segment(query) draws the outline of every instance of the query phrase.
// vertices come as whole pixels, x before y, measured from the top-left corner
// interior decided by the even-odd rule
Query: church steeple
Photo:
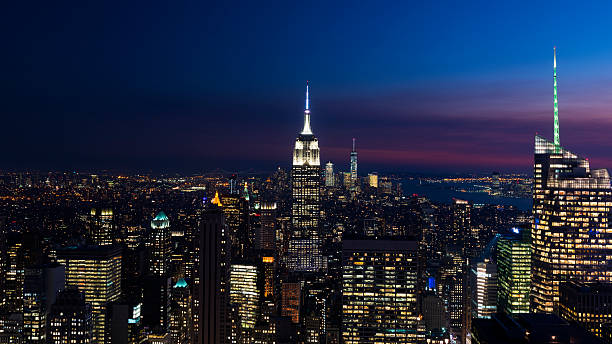
[[[303,135],[313,135],[310,125],[310,117],[309,96],[309,83],[307,80],[306,91],[306,100],[304,114],[304,125],[303,129],[301,133]]]

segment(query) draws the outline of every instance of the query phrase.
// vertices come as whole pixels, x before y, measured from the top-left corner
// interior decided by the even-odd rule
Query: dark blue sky
[[[122,2],[86,1],[82,2],[17,2],[4,6],[1,24],[3,39],[1,79],[3,131],[0,142],[5,149],[0,168],[80,169],[99,168],[189,172],[215,168],[240,169],[251,167],[266,169],[290,163],[291,149],[302,120],[304,84],[308,78],[312,86],[312,127],[320,141],[322,157],[346,169],[352,136],[357,138],[362,170],[457,171],[530,170],[534,132],[552,136],[552,46],[558,45],[561,142],[568,148],[591,158],[595,166],[611,167],[612,93],[611,2],[400,2],[275,2]]]

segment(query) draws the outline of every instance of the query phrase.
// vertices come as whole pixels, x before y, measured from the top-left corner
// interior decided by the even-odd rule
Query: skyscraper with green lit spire
[[[559,287],[562,282],[572,279],[583,282],[612,282],[612,245],[612,233],[608,221],[612,205],[612,191],[609,174],[606,169],[591,170],[589,160],[560,147],[557,96],[556,65],[556,50],[555,48],[554,67],[554,138],[552,142],[536,134],[535,139],[533,199],[533,217],[531,243],[532,258],[531,265],[531,311],[551,313],[559,311]]]

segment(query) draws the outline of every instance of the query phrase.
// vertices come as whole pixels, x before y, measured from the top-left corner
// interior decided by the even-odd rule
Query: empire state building
[[[310,123],[309,86],[307,81],[306,94],[306,103],[304,113],[304,126],[296,140],[293,155],[293,162],[291,174],[292,186],[292,235],[289,243],[288,262],[289,269],[293,271],[318,271],[325,266],[320,252],[321,238],[319,222],[320,214],[320,195],[319,191],[321,182],[320,155],[318,140],[314,135],[311,129]]]

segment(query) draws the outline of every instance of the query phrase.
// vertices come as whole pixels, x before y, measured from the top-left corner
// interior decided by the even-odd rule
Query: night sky
[[[361,174],[371,171],[456,172],[531,171],[534,133],[552,138],[552,68],[553,46],[557,45],[561,144],[591,160],[594,167],[612,167],[612,30],[610,1],[524,2],[503,1],[337,2],[264,2],[92,1],[48,2],[14,1],[2,6],[1,99],[3,157],[0,161],[1,169],[31,168],[65,170],[110,169],[130,171],[195,172],[221,168],[228,170],[264,169],[290,165],[293,144],[303,122],[305,80],[311,81],[312,128],[319,140],[323,160],[332,162],[347,170],[352,137],[357,138]]]

